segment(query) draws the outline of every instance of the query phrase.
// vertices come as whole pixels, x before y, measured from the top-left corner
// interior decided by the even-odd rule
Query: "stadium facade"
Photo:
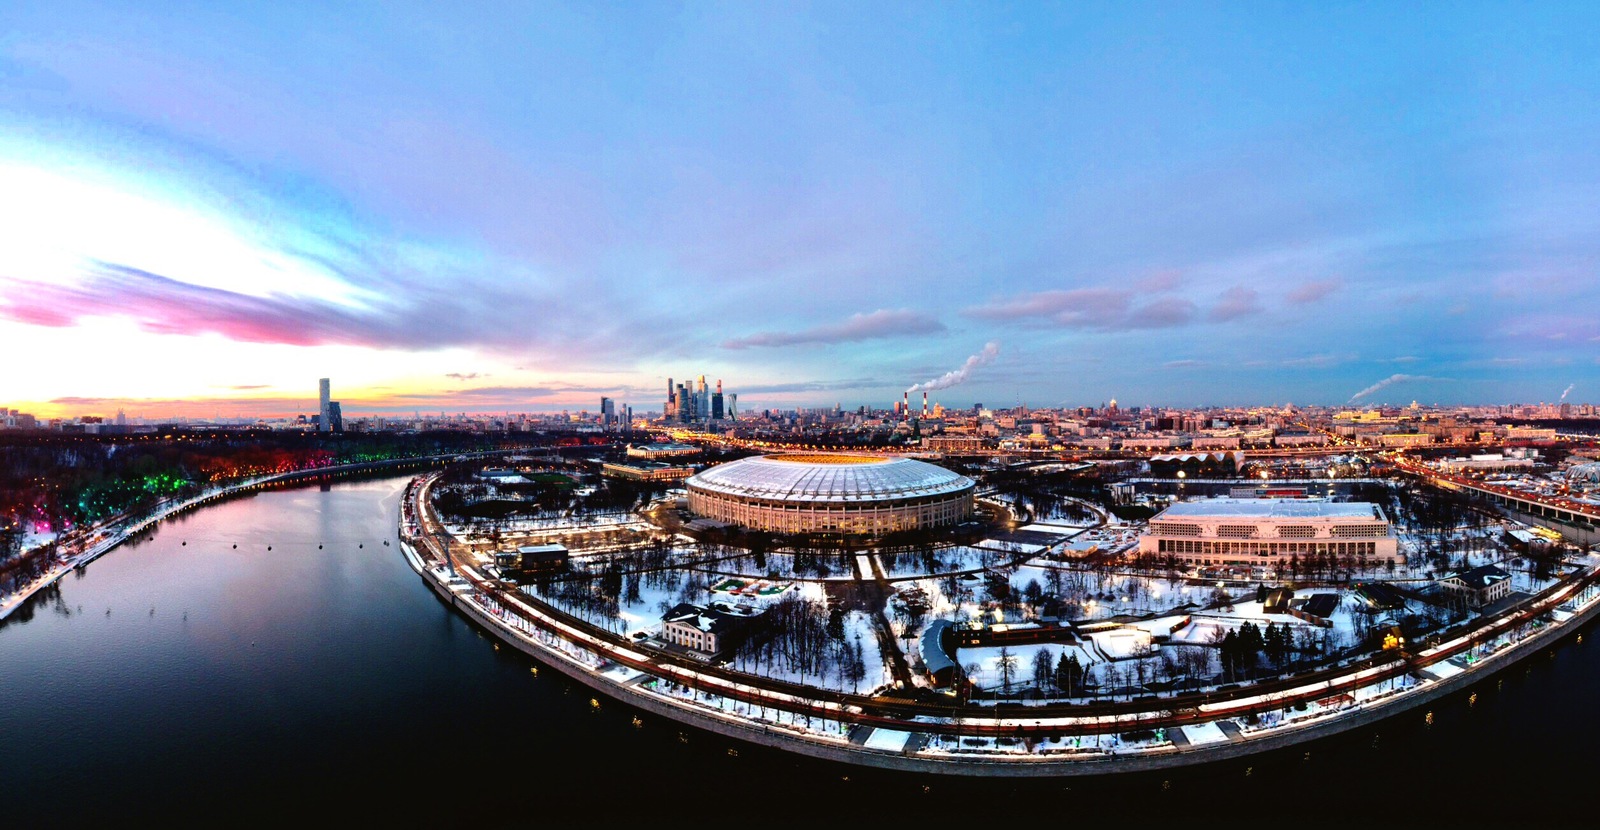
[[[698,516],[750,529],[783,533],[840,533],[854,535],[880,535],[891,532],[955,525],[973,514],[975,482],[941,467],[911,458],[836,454],[786,454],[746,458],[704,470],[686,480],[689,510]]]

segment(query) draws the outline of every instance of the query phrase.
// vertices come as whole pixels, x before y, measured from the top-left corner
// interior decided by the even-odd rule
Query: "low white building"
[[[1172,555],[1182,562],[1201,566],[1222,565],[1246,566],[1283,563],[1292,558],[1317,555],[1364,558],[1369,562],[1400,561],[1398,542],[1386,517],[1376,504],[1299,499],[1245,499],[1219,498],[1175,503],[1150,520],[1148,533],[1140,537],[1139,553],[1161,556]]]
[[[1470,607],[1481,607],[1505,598],[1510,595],[1512,582],[1508,573],[1494,565],[1486,565],[1439,580],[1440,586]]]
[[[1530,470],[1535,466],[1535,460],[1527,457],[1511,457],[1500,454],[1476,454],[1469,457],[1442,460],[1437,464],[1440,470],[1449,473],[1480,471]]]
[[[667,642],[711,656],[716,656],[734,647],[747,634],[749,625],[760,614],[752,608],[713,602],[710,606],[701,606],[689,603],[679,603],[664,615],[661,638]]]
[[[679,443],[661,443],[655,444],[629,445],[626,450],[626,455],[631,458],[639,458],[650,460],[690,455],[700,452],[698,447],[691,445]]]

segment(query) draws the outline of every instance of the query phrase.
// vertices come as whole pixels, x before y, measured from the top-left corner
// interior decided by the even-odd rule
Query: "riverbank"
[[[0,622],[4,620],[40,591],[48,588],[74,569],[83,567],[165,520],[220,500],[266,487],[306,480],[344,477],[380,471],[403,471],[428,467],[461,457],[486,458],[504,454],[505,450],[479,453],[458,453],[342,465],[280,473],[237,481],[183,500],[159,503],[151,515],[136,522],[126,517],[106,521],[96,526],[107,528],[105,536],[95,540],[82,550],[67,557],[37,579],[20,589],[0,598]]]

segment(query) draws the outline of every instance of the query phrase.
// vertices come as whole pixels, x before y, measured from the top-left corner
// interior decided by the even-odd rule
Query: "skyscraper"
[[[319,382],[319,409],[318,432],[329,432],[331,428],[330,395],[330,378],[321,378]]]
[[[616,414],[614,400],[608,397],[602,397],[600,403],[600,412],[603,425],[610,427],[616,423]]]

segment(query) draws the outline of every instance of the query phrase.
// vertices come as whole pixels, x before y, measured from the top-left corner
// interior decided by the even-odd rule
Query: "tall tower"
[[[925,390],[922,394],[922,418],[927,419],[929,415],[929,409],[928,394]]]
[[[319,409],[318,432],[329,432],[331,428],[330,393],[330,378],[321,378],[319,382]]]

